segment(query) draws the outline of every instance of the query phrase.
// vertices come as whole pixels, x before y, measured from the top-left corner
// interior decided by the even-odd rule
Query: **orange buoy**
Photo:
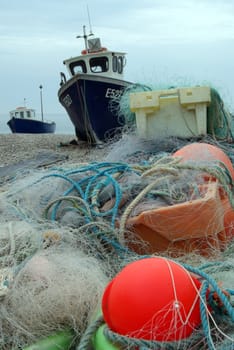
[[[202,162],[209,163],[216,163],[217,161],[221,162],[225,165],[229,172],[232,180],[234,181],[234,169],[232,163],[230,159],[223,150],[216,146],[205,143],[193,143],[183,147],[174,153],[173,156],[182,157],[182,160],[191,161],[197,161],[200,165]],[[225,240],[223,238],[224,244],[226,240],[226,245],[234,236],[234,211],[230,204],[226,194],[225,195],[220,187],[220,195],[222,198],[222,203],[224,210],[224,228],[226,233]],[[213,178],[206,174],[205,179],[209,180]]]
[[[141,254],[151,254],[157,252],[167,251],[173,256],[178,256],[182,254],[186,254],[192,252],[196,252],[203,255],[210,255],[218,250],[222,250],[223,242],[220,247],[220,233],[224,233],[224,210],[223,203],[220,196],[219,186],[218,182],[210,182],[200,186],[200,198],[191,199],[185,202],[176,204],[169,206],[156,207],[154,209],[143,211],[136,216],[130,217],[126,223],[126,238],[129,231],[135,234],[135,238],[129,241],[128,246],[133,250]],[[147,243],[149,244],[142,244],[142,240]]]
[[[153,257],[136,261],[126,266],[108,285],[104,292],[102,302],[102,310],[104,319],[111,330],[120,334],[140,339],[163,341],[177,341],[189,337],[193,331],[201,322],[199,304],[199,291],[201,286],[201,282],[180,265],[171,260],[160,257]]]
[[[217,162],[221,162],[226,166],[229,171],[231,177],[234,181],[234,169],[231,161],[229,158],[219,147],[205,143],[193,143],[185,146],[180,149],[173,154],[174,157],[181,157],[183,162],[184,161],[190,161],[198,163],[198,165],[201,165],[205,163],[205,165],[213,164],[217,164]]]
[[[84,49],[81,51],[82,56],[83,55],[85,55],[89,53],[88,50]]]

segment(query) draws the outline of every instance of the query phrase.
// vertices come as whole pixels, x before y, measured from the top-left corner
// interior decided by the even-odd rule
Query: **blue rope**
[[[66,196],[75,190],[79,196],[87,202],[89,202],[94,195],[99,192],[102,186],[106,186],[111,184],[114,190],[115,203],[112,209],[108,211],[101,213],[94,210],[92,205],[90,205],[90,209],[93,215],[97,217],[106,217],[111,215],[111,224],[114,228],[115,221],[118,213],[118,209],[122,196],[122,192],[120,186],[117,181],[113,178],[112,174],[120,172],[137,172],[131,168],[128,164],[116,163],[95,163],[88,166],[82,167],[78,169],[65,172],[64,174],[52,174],[44,176],[41,180],[50,177],[59,177],[70,183],[72,186],[62,194]],[[78,181],[72,180],[69,176],[85,172],[93,170],[96,174],[92,176],[88,176],[84,179]],[[63,201],[59,201],[55,205],[51,214],[51,220],[55,220],[57,216],[57,212],[62,202]],[[99,180],[105,176],[107,179],[101,181]],[[86,182],[86,187],[84,191],[82,188]]]
[[[219,287],[215,281],[214,279],[204,272],[198,269],[193,267],[186,264],[183,264],[183,265],[187,270],[196,274],[204,278],[212,287],[214,291],[215,292],[216,292],[220,300],[223,304],[225,309],[230,317],[231,321],[234,322],[234,310],[230,302],[227,297]]]
[[[80,197],[89,205],[91,213],[93,217],[106,217],[111,216],[111,227],[114,228],[120,202],[122,198],[122,192],[119,184],[112,175],[116,173],[120,173],[133,172],[138,173],[127,164],[119,163],[95,163],[90,165],[66,172],[62,175],[58,174],[53,174],[43,177],[43,179],[52,176],[57,176],[63,179],[72,185],[69,189],[64,192],[63,195],[65,197],[75,190]],[[100,212],[94,209],[100,205],[95,198],[95,196],[99,194],[102,188],[106,188],[109,184],[114,192],[113,197],[115,197],[115,202],[112,208],[104,212]],[[122,246],[117,240],[109,238],[106,233],[98,232],[98,227],[93,226],[92,232],[99,237],[105,242],[113,247],[116,252],[121,255],[123,254],[133,254],[128,248]],[[57,218],[57,211],[62,203],[62,199],[55,204],[51,214],[51,219],[54,220]],[[94,172],[94,175],[89,175],[77,181],[71,179],[70,177],[82,173],[90,172],[90,171]],[[94,220],[90,216],[86,217],[86,221],[91,223]],[[90,202],[93,198],[95,199],[94,203]]]
[[[44,176],[39,180],[42,181],[47,178],[52,177],[58,177],[65,180],[66,181],[72,184],[72,189],[75,189],[83,198],[83,193],[82,189],[79,185],[79,183],[78,183],[72,179],[66,176],[66,174],[62,175],[64,174],[49,174]]]
[[[234,295],[234,290],[227,289],[226,291],[231,295]]]
[[[213,341],[211,337],[210,331],[208,318],[205,300],[206,300],[206,297],[209,286],[209,283],[206,281],[204,281],[202,285],[201,292],[200,308],[201,318],[202,325],[207,342],[209,349],[213,350],[215,347]]]
[[[83,191],[79,184],[80,183],[78,183],[64,175],[60,174],[48,174],[50,175],[43,176],[40,181],[50,177],[57,177],[62,179],[68,182],[73,186],[64,193],[63,192],[63,196],[67,196],[68,195],[75,189],[82,198],[83,196]],[[51,221],[55,221],[57,216],[57,212],[62,202],[63,201],[58,201],[55,205],[52,211],[51,216]]]
[[[93,217],[111,217],[111,226],[115,228],[115,223],[118,212],[119,205],[121,201],[122,197],[122,193],[121,188],[118,182],[114,179],[112,175],[116,173],[124,173],[128,172],[139,173],[127,164],[121,163],[94,163],[87,166],[82,167],[77,169],[68,171],[63,174],[52,174],[44,176],[41,180],[50,177],[58,177],[66,181],[71,184],[71,187],[64,192],[62,196],[64,197],[70,195],[74,191],[85,201],[88,203]],[[113,197],[115,198],[115,202],[112,208],[104,212],[100,212],[95,209],[95,204],[97,208],[99,203],[95,202],[90,204],[91,199],[95,197],[103,188],[110,185],[114,192]],[[50,217],[51,220],[55,221],[57,217],[57,213],[63,201],[61,200],[56,203],[53,207]],[[87,175],[86,177],[76,181],[70,178],[71,174],[73,176],[82,173],[86,173],[91,171],[94,172],[94,175]],[[86,217],[86,222],[90,222],[90,217]]]

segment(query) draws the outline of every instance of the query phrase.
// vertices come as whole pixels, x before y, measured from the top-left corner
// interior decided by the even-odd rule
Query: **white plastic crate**
[[[135,112],[137,130],[140,137],[153,139],[171,136],[186,138],[194,136],[207,135],[207,107],[211,101],[210,87],[204,86],[200,87],[181,88],[173,89],[130,93],[130,108],[132,112]]]

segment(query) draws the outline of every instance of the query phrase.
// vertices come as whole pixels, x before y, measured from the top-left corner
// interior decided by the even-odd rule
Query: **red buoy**
[[[189,337],[193,331],[201,322],[199,304],[199,292],[201,285],[200,281],[193,276],[179,264],[165,258],[159,257],[153,257],[136,261],[126,266],[108,285],[104,293],[102,301],[102,310],[105,321],[111,330],[120,334],[140,339],[163,341],[177,341]]]

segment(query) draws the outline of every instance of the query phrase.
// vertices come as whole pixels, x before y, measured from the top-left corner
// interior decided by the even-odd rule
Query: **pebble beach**
[[[101,148],[89,146],[85,143],[73,144],[76,139],[75,135],[59,134],[0,134],[0,152],[1,156],[0,161],[0,167],[16,164],[27,159],[31,159],[42,152],[56,152],[56,154],[64,156],[66,162],[73,163],[80,163],[92,161],[97,161],[103,157],[108,152],[107,147]]]

